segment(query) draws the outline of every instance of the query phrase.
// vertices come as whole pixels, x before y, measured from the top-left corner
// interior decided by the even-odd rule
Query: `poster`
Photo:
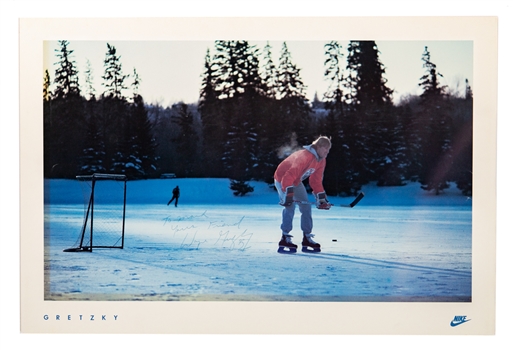
[[[496,160],[495,140],[496,124],[497,48],[496,19],[484,17],[380,18],[254,18],[250,21],[243,18],[64,19],[20,19],[20,64],[21,192],[21,311],[22,333],[82,333],[281,334],[493,334],[495,311],[495,178]],[[463,300],[422,298],[418,300],[395,298],[386,299],[327,298],[312,298],[307,290],[305,298],[282,296],[271,300],[265,296],[257,299],[250,293],[230,299],[222,292],[220,300],[207,293],[206,299],[178,300],[160,300],[157,296],[146,300],[131,300],[112,293],[105,297],[94,296],[85,301],[80,291],[67,300],[59,299],[44,290],[52,281],[44,272],[48,257],[44,252],[45,242],[44,194],[43,157],[43,132],[41,118],[43,114],[40,79],[46,44],[66,37],[72,47],[74,41],[184,42],[213,41],[224,38],[260,41],[321,42],[332,40],[332,34],[325,32],[324,27],[334,28],[341,33],[341,40],[372,40],[387,42],[434,42],[438,41],[471,42],[473,56],[472,87],[474,98],[473,115],[474,131],[473,135],[474,151],[471,232],[471,295]],[[357,266],[355,259],[362,259],[385,270],[407,268],[432,273],[438,267],[397,261],[393,257],[377,259],[337,252],[333,263],[314,261],[320,266],[338,269]],[[222,215],[202,222],[207,228],[236,227],[240,230],[249,219],[254,227],[258,220],[242,212],[236,221],[223,221]],[[181,236],[181,248],[191,249],[189,254],[197,254],[202,241],[215,251],[220,251],[235,240],[227,241],[216,247],[216,241]],[[260,242],[243,229],[236,238],[238,245],[229,251],[248,252]],[[154,220],[161,226],[172,227],[168,233],[182,234],[196,224],[175,226],[161,215]],[[468,282],[468,272],[443,266],[444,274],[458,275]],[[210,284],[230,277],[226,274],[222,276],[210,275],[203,276]],[[377,200],[368,190],[360,208]],[[186,275],[181,282],[167,281],[169,289],[188,284]],[[285,261],[275,253],[275,243],[269,253],[273,261]],[[322,237],[333,246],[342,236]],[[322,315],[320,322],[309,323],[312,314]],[[334,203],[341,203],[348,198],[332,198]],[[314,220],[321,221],[320,214],[314,211]],[[65,257],[77,263],[80,256]],[[233,27],[241,28],[239,33],[233,34]],[[143,254],[136,261],[144,262]],[[417,319],[411,315],[423,315]],[[462,324],[451,328],[451,324]],[[276,205],[278,215],[281,209]]]

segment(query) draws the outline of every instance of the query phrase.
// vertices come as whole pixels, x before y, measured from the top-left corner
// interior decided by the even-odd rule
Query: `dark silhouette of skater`
[[[177,207],[178,201],[178,199],[180,195],[180,190],[178,186],[177,186],[173,189],[172,194],[173,192],[173,196],[167,204],[169,207],[169,204],[173,202],[175,199],[175,207]]]

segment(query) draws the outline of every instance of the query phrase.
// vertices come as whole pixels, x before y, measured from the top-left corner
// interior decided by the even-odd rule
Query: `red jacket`
[[[302,181],[309,177],[309,183],[314,193],[325,192],[322,183],[324,170],[326,163],[326,159],[320,159],[311,145],[303,147],[306,149],[295,152],[289,156],[278,165],[273,178],[282,185],[282,190],[285,191],[287,187],[299,185]]]

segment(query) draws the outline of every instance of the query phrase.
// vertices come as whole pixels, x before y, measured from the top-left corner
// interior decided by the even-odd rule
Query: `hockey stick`
[[[360,192],[356,198],[349,204],[341,204],[338,206],[352,208],[358,203],[359,203],[364,196],[365,195],[364,192]],[[294,203],[303,204],[317,205],[317,202],[301,201],[299,201],[295,200]],[[330,203],[330,206],[337,206],[335,205]]]
[[[345,207],[349,207],[351,208],[355,206],[364,196],[365,195],[364,192],[360,192],[356,198],[348,205],[341,205],[339,206]]]

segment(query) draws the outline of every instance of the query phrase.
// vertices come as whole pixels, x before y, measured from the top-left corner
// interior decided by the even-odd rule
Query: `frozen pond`
[[[355,208],[335,207],[328,211],[313,210],[315,239],[323,246],[320,254],[299,253],[292,255],[277,254],[277,246],[281,233],[279,229],[281,214],[275,193],[264,184],[254,197],[235,198],[226,186],[213,186],[218,180],[175,179],[129,182],[124,249],[96,249],[91,253],[66,253],[61,251],[74,243],[79,233],[84,215],[81,191],[75,181],[54,181],[46,183],[45,224],[45,298],[59,300],[272,300],[353,301],[471,301],[472,279],[472,219],[471,200],[458,194],[456,189],[442,196],[428,195],[418,188],[418,184],[388,189],[390,196],[385,196],[385,189],[370,186],[364,189],[366,196]],[[179,181],[183,193],[209,193],[208,200],[183,196],[177,208],[166,205],[171,190],[162,192],[163,186],[171,189]],[[292,231],[296,244],[300,244],[301,233],[297,228]],[[333,203],[348,203],[349,198],[332,198]],[[299,225],[299,211],[293,224]]]

